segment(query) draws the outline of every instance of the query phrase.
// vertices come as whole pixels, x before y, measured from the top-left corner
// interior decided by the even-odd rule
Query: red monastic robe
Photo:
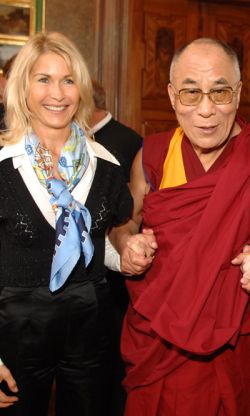
[[[159,248],[151,268],[140,281],[127,281],[131,301],[124,323],[122,338],[122,355],[128,367],[124,385],[128,392],[126,416],[223,416],[250,416],[250,327],[249,296],[240,286],[241,273],[239,267],[231,265],[231,260],[240,252],[250,236],[250,125],[242,125],[242,132],[231,140],[221,155],[206,173],[187,139],[183,140],[182,151],[187,180],[186,184],[171,188],[158,190],[161,181],[164,162],[172,135],[160,134],[145,138],[143,160],[145,172],[156,191],[148,194],[144,201],[144,226],[154,229]]]

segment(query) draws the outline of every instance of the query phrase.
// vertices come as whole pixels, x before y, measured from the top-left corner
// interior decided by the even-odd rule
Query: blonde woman
[[[31,38],[15,58],[6,89],[6,132],[1,136],[0,169],[0,345],[0,402],[1,414],[16,416],[47,416],[52,381],[56,376],[56,414],[62,416],[92,416],[109,415],[109,385],[112,372],[112,304],[105,276],[104,257],[104,235],[113,227],[122,223],[129,217],[132,206],[131,198],[116,159],[100,145],[88,138],[88,125],[93,109],[91,81],[85,62],[73,43],[60,33],[38,33]]]

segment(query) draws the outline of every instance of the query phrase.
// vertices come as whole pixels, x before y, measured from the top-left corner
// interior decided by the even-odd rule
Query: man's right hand
[[[0,386],[1,388],[1,382],[4,381],[7,383],[8,387],[11,392],[15,393],[19,392],[15,381],[11,373],[7,367],[3,364],[1,364],[0,367]],[[13,405],[14,403],[18,401],[18,397],[16,396],[9,396],[4,393],[0,388],[0,408],[6,408]]]

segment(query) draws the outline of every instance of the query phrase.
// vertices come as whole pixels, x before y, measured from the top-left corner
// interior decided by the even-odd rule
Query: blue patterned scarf
[[[58,170],[61,180],[57,179],[53,177],[53,167],[52,156],[48,149],[42,147],[37,136],[33,133],[25,136],[25,147],[30,160],[39,180],[52,196],[50,200],[56,216],[56,237],[55,248],[51,267],[50,286],[50,290],[53,292],[59,289],[64,284],[83,252],[86,268],[92,259],[94,248],[89,233],[91,226],[91,217],[89,212],[86,207],[74,199],[71,193],[84,174],[89,164],[89,156],[87,150],[85,137],[83,132],[76,123],[72,123],[70,136],[62,149],[58,165]]]

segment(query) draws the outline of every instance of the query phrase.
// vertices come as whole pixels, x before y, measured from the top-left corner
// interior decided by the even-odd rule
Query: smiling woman
[[[28,96],[36,101],[39,95],[49,91],[46,104],[59,103],[65,105],[67,101],[67,97],[63,94],[72,89],[78,96],[74,105],[64,107],[70,111],[72,109],[71,117],[74,117],[84,131],[88,132],[88,125],[93,109],[92,86],[87,67],[80,53],[75,46],[72,53],[72,44],[65,36],[64,49],[61,49],[60,43],[62,35],[45,35],[39,34],[33,36],[29,41],[26,46],[22,48],[15,61],[11,74],[11,79],[7,86],[7,104],[8,110],[6,114],[6,121],[11,132],[2,137],[5,142],[9,141],[13,142],[20,139],[20,135],[30,128],[37,115],[32,113],[35,109],[29,107],[26,97]],[[62,95],[58,99],[54,94],[58,95],[58,93]],[[28,78],[27,74],[32,74]],[[32,82],[32,88],[29,86]],[[47,113],[44,110],[42,114]],[[67,114],[65,110],[63,114]],[[41,107],[45,110],[40,103]]]
[[[0,207],[0,329],[1,337],[0,352],[0,377],[7,385],[0,383],[0,402],[1,414],[11,416],[47,416],[52,381],[56,379],[56,402],[57,414],[61,416],[88,414],[92,416],[110,416],[110,397],[113,369],[112,353],[114,336],[113,309],[104,263],[105,236],[128,219],[132,208],[132,201],[121,169],[116,159],[100,145],[88,137],[89,123],[93,109],[93,95],[91,79],[84,60],[75,46],[68,38],[58,33],[37,33],[28,41],[15,58],[6,88],[6,130],[1,137],[2,148],[0,152],[0,201],[5,201]]]
[[[61,132],[59,138],[64,142],[66,137],[70,135],[71,122],[79,106],[80,96],[78,88],[74,83],[70,69],[63,58],[57,54],[53,53],[44,53],[36,62],[31,72],[30,77],[29,96],[28,94],[27,105],[32,111],[32,125],[39,137],[42,144],[47,148],[50,142],[49,133],[50,130],[54,135],[54,129]],[[55,142],[55,147],[59,145]]]

